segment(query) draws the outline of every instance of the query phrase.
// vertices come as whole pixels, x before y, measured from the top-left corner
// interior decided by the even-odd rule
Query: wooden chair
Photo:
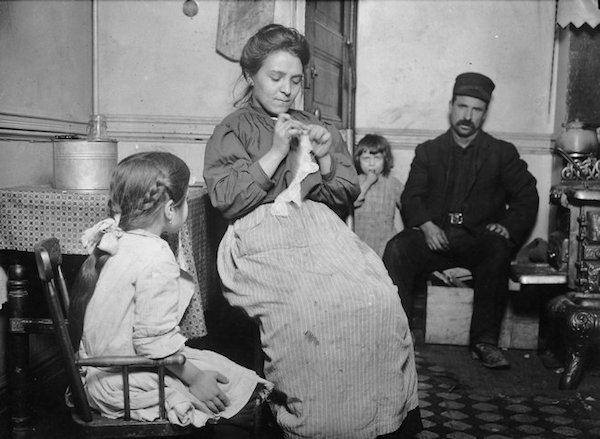
[[[51,238],[40,242],[34,248],[37,267],[50,313],[71,392],[74,405],[72,412],[73,421],[81,428],[83,435],[87,438],[154,437],[172,437],[194,433],[200,437],[201,430],[194,427],[181,427],[170,423],[166,418],[165,399],[165,367],[172,364],[183,364],[186,360],[183,355],[177,355],[161,360],[152,360],[144,357],[130,356],[88,358],[84,360],[76,360],[67,328],[67,321],[65,317],[69,302],[67,288],[62,272],[62,255],[58,238]],[[79,366],[119,367],[122,372],[124,393],[123,397],[125,410],[124,419],[109,419],[90,409],[78,370]],[[142,421],[132,420],[130,416],[129,383],[129,371],[140,368],[156,369],[159,379],[159,419],[152,421]]]

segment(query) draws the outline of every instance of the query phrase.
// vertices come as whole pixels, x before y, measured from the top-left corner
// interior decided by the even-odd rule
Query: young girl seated
[[[256,404],[254,397],[264,398],[272,388],[272,384],[217,353],[185,347],[186,338],[180,333],[178,324],[192,296],[194,284],[180,270],[173,253],[161,234],[178,232],[188,216],[187,192],[190,173],[186,164],[173,154],[162,152],[147,152],[130,156],[121,161],[114,172],[110,187],[109,209],[111,218],[102,221],[84,233],[82,242],[90,254],[83,266],[75,283],[69,318],[72,336],[80,357],[119,355],[138,355],[156,359],[183,353],[187,360],[182,366],[171,366],[165,380],[168,417],[171,423],[201,427],[210,419],[230,418],[242,410],[246,404]],[[123,417],[122,379],[119,372],[108,368],[85,367],[82,372],[90,405],[109,418]],[[141,420],[158,419],[158,378],[156,372],[136,371],[129,378],[130,386],[131,418]]]
[[[404,188],[401,182],[389,174],[394,164],[389,142],[382,136],[374,134],[367,134],[359,142],[354,153],[354,163],[359,176],[360,194],[354,203],[355,213],[355,233],[381,256],[389,239],[399,232],[395,223],[396,213],[400,211],[400,198]]]

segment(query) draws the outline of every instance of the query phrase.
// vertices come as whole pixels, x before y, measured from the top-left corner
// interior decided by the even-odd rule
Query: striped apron
[[[369,439],[397,430],[408,412],[418,406],[417,382],[412,341],[406,317],[396,290],[380,258],[349,229],[325,204],[306,200],[300,206],[289,204],[289,216],[272,216],[270,204],[263,205],[230,225],[219,247],[218,268],[226,298],[232,306],[240,307],[259,322],[265,361],[265,377],[274,383],[277,391],[271,400],[271,408],[288,438]]]

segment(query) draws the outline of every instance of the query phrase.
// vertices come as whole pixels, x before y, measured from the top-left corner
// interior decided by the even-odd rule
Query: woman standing
[[[293,29],[272,23],[261,29],[245,44],[240,61],[243,77],[248,85],[241,108],[228,116],[217,126],[207,145],[204,173],[211,201],[231,223],[219,247],[218,268],[226,297],[231,305],[241,307],[260,324],[262,346],[265,354],[265,376],[276,385],[277,394],[271,398],[271,407],[287,437],[334,438],[373,438],[389,434],[410,436],[420,428],[413,346],[407,320],[395,288],[378,256],[351,231],[340,218],[359,194],[358,178],[352,160],[338,131],[305,112],[290,108],[302,87],[304,68],[311,57],[306,39]]]

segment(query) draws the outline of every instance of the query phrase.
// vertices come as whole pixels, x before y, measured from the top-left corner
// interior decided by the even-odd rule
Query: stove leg
[[[567,357],[564,371],[560,379],[559,385],[559,389],[564,390],[568,390],[575,389],[579,384],[583,376],[583,372],[588,358],[589,349],[589,345],[575,341],[567,341]]]
[[[582,305],[572,301],[573,296],[567,294],[556,298],[549,304],[550,316],[557,319],[567,347],[567,362],[559,384],[559,390],[575,389],[581,381],[591,348],[595,344],[600,342],[600,309]]]

